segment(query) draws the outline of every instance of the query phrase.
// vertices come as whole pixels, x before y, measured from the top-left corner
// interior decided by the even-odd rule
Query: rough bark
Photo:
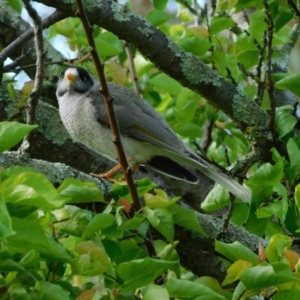
[[[179,243],[176,248],[180,257],[181,264],[186,268],[193,271],[197,276],[212,276],[220,281],[224,279],[226,269],[219,257],[214,248],[215,239],[222,242],[231,243],[237,240],[252,250],[256,252],[259,244],[266,245],[266,242],[262,239],[233,224],[229,224],[226,233],[223,229],[223,221],[216,217],[197,213],[198,220],[206,235],[205,237],[176,225],[175,238]],[[0,154],[0,165],[6,168],[15,165],[21,165],[28,166],[47,176],[49,180],[57,186],[66,178],[75,178],[84,181],[91,181],[96,183],[103,192],[105,198],[109,197],[109,193],[112,185],[104,180],[99,180],[66,165],[61,163],[53,163],[46,161],[30,158],[26,156],[19,157],[18,152],[7,152]],[[101,204],[97,203],[97,206],[93,206],[94,210],[102,209]],[[189,207],[183,204],[187,208]]]

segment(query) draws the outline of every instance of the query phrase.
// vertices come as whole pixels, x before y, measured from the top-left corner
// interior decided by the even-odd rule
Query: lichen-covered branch
[[[240,242],[254,251],[256,251],[259,243],[266,245],[266,242],[262,239],[233,224],[229,224],[225,233],[223,229],[223,221],[216,217],[197,213],[197,218],[206,235],[205,237],[177,226],[175,239],[180,241],[176,248],[179,254],[182,265],[188,269],[192,270],[197,276],[206,276],[210,275],[216,278],[223,278],[223,274],[221,271],[222,264],[214,250],[214,245],[215,239],[228,243],[236,241]],[[58,185],[62,183],[65,178],[75,178],[84,181],[91,181],[97,184],[104,194],[105,199],[111,189],[111,184],[104,180],[100,180],[79,171],[61,163],[53,163],[42,160],[20,157],[17,152],[5,152],[0,155],[0,165],[7,168],[13,165],[19,165],[28,166],[45,175],[53,184]]]

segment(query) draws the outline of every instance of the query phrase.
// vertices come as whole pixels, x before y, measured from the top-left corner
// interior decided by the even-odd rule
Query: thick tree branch
[[[269,117],[263,110],[244,94],[240,92],[237,88],[199,60],[196,56],[185,52],[179,47],[165,36],[162,32],[126,7],[121,5],[114,1],[106,0],[108,1],[95,1],[86,3],[86,11],[90,22],[98,25],[112,32],[128,42],[133,44],[160,69],[184,85],[204,96],[211,103],[221,109],[244,129],[248,126],[260,126],[267,127]],[[64,11],[67,16],[75,16],[75,9],[74,4],[68,1],[48,0],[39,0],[39,2],[52,6]]]
[[[125,6],[120,5],[115,1],[107,0],[105,1],[99,1],[85,2],[86,13],[90,23],[96,24],[114,33],[121,39],[133,44],[161,70],[187,87],[203,96],[211,103],[225,112],[243,131],[247,133],[248,138],[251,142],[253,149],[263,161],[268,161],[271,159],[270,150],[274,145],[269,126],[269,116],[263,109],[238,89],[231,83],[227,81],[216,72],[203,63],[193,54],[187,53],[169,39],[159,30],[144,19],[133,12]],[[76,8],[73,3],[67,1],[51,0],[39,0],[39,2],[52,6],[63,11],[68,16],[75,16]]]
[[[191,270],[198,276],[206,276],[210,275],[221,279],[224,274],[220,270],[222,264],[214,250],[214,245],[215,239],[228,243],[236,241],[240,242],[254,251],[257,250],[259,243],[266,245],[266,242],[262,239],[233,224],[229,224],[225,233],[223,230],[223,221],[216,217],[197,213],[197,218],[201,227],[205,230],[206,237],[198,235],[181,227],[177,226],[175,239],[180,241],[176,249],[180,256],[181,262],[183,266]],[[20,157],[17,152],[5,152],[0,155],[0,165],[7,168],[13,165],[20,165],[32,167],[37,171],[47,176],[50,181],[57,186],[62,183],[65,178],[75,178],[84,181],[91,181],[96,183],[103,192],[105,198],[108,197],[108,194],[111,189],[111,185],[105,181],[100,180],[60,163],[53,163],[46,161],[35,159]]]

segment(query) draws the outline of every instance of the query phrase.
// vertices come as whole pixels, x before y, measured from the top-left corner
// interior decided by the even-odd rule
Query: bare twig
[[[33,27],[35,39],[35,45],[37,57],[36,64],[36,71],[34,85],[33,89],[31,93],[28,101],[27,118],[27,124],[34,124],[35,120],[35,109],[39,98],[41,93],[44,73],[44,60],[45,52],[44,54],[43,35],[43,30],[42,23],[41,19],[35,9],[31,5],[29,0],[23,0],[24,6],[27,11],[33,22]],[[27,138],[28,140],[28,135]]]
[[[22,45],[29,40],[34,36],[34,29],[32,28],[25,32],[21,35],[3,50],[0,54],[0,80],[1,82],[3,71],[3,63],[10,55],[14,50]],[[46,18],[42,21],[42,26],[44,29],[47,28],[53,24],[65,18],[67,16],[64,12],[56,10],[53,14]]]
[[[264,42],[263,46],[259,46],[258,49],[259,50],[258,63],[256,69],[256,81],[258,85],[258,86],[254,100],[257,104],[261,105],[265,89],[266,84],[264,79],[262,79],[262,67],[264,58],[264,54],[268,43]],[[267,31],[265,31],[263,41],[266,41],[267,33]]]
[[[242,63],[238,63],[238,66],[240,70],[246,77],[250,77],[251,78],[255,81],[257,82],[257,77],[252,72],[248,72],[245,67]]]
[[[43,32],[42,21],[36,10],[32,7],[29,0],[23,0],[24,6],[27,11],[33,22],[34,39],[35,43],[35,48],[37,56],[36,61],[36,70],[34,84],[32,92],[31,92],[28,100],[27,117],[27,124],[33,124],[35,119],[35,109],[41,93],[42,89],[43,80],[44,74],[44,60],[45,52],[44,54]],[[27,138],[28,140],[28,135]]]
[[[119,129],[117,124],[117,120],[114,112],[113,103],[113,97],[109,93],[108,87],[103,69],[104,69],[97,52],[95,43],[93,38],[92,31],[93,31],[90,25],[84,8],[81,0],[76,0],[77,9],[76,14],[81,20],[83,26],[85,31],[90,48],[90,52],[93,58],[99,79],[102,88],[98,91],[102,94],[105,101],[106,109],[108,115],[110,126],[112,133],[112,139],[116,147],[118,155],[118,161],[121,166],[132,198],[133,204],[135,211],[138,211],[142,209],[142,205],[141,204],[138,196],[136,187],[132,175],[132,171],[128,164],[127,159],[122,146]],[[146,246],[149,256],[156,257],[156,253],[153,245],[150,231],[148,231],[147,237],[151,242],[146,244]]]
[[[133,84],[135,92],[138,94],[140,94],[140,90],[138,82],[138,79],[135,68],[133,56],[129,43],[125,42],[124,45],[125,49],[128,59],[129,65],[129,69]]]
[[[270,101],[271,110],[270,117],[270,129],[274,137],[275,133],[275,117],[276,107],[274,99],[274,82],[272,78],[272,55],[273,51],[272,46],[273,37],[274,25],[273,19],[270,10],[269,5],[267,0],[264,0],[263,3],[265,8],[265,12],[266,16],[265,21],[267,25],[267,43],[266,72],[266,86],[268,93]]]
[[[65,60],[52,61],[44,62],[44,65],[57,65],[66,66],[70,66],[77,63],[77,58],[73,59],[63,59]],[[19,71],[31,68],[36,67],[36,64],[32,64],[23,66],[20,66],[16,67],[12,65],[15,61],[13,63],[5,66],[4,69],[5,72],[19,72]]]
[[[208,120],[207,120],[204,126],[204,129],[202,133],[202,137],[200,147],[206,154],[207,152],[207,151],[212,141],[212,131],[214,127],[215,120],[214,119],[210,119]]]
[[[4,65],[3,72],[8,72],[14,69],[20,64],[22,63],[22,62],[32,50],[33,49],[29,48],[25,51],[17,58],[11,63],[5,66]],[[36,65],[37,64],[33,64],[34,68]]]
[[[227,215],[224,221],[223,226],[223,230],[226,232],[229,225],[230,220],[232,216],[234,207],[234,198],[235,198],[233,194],[231,192],[229,195],[230,199],[230,203]]]
[[[228,66],[227,68],[226,66],[227,76],[227,77],[232,83],[233,84],[236,86],[237,86],[237,82],[236,81],[232,75],[231,71]]]

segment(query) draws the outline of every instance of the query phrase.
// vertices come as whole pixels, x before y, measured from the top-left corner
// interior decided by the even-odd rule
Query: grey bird
[[[199,181],[196,176],[185,167],[193,167],[224,187],[241,200],[250,203],[252,195],[250,191],[216,168],[198,156],[194,151],[184,144],[161,116],[146,101],[133,91],[124,87],[108,82],[109,93],[114,97],[113,104],[119,127],[121,139],[125,154],[131,166],[141,165],[174,178],[195,184]],[[59,79],[56,93],[59,105],[59,112],[64,125],[71,136],[89,148],[111,160],[117,162],[117,153],[112,137],[103,97],[99,91],[100,84],[87,70],[77,67],[70,67],[62,72]]]

